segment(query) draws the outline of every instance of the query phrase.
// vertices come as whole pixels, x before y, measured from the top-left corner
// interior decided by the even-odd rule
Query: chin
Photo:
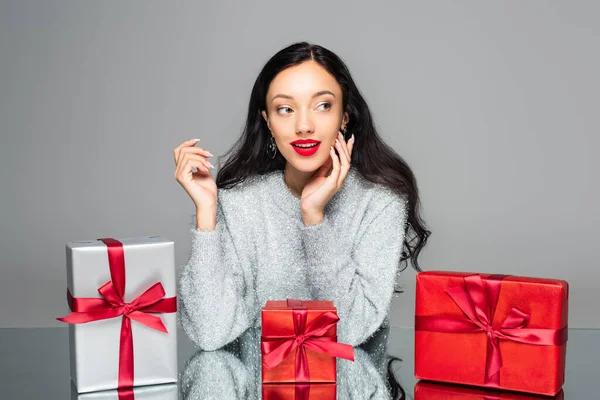
[[[294,154],[292,160],[288,159],[289,164],[297,170],[301,172],[315,172],[327,161],[315,158],[305,158]]]

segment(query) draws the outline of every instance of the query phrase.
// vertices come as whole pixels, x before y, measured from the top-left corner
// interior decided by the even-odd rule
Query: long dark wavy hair
[[[250,97],[247,118],[242,136],[225,155],[227,159],[217,175],[216,182],[218,188],[231,188],[251,176],[284,169],[286,161],[279,151],[274,159],[267,155],[267,149],[271,134],[261,112],[266,109],[266,96],[271,82],[277,74],[288,68],[311,60],[317,62],[336,79],[342,90],[343,108],[350,115],[347,125],[347,136],[355,135],[357,145],[353,148],[351,164],[366,180],[386,186],[408,199],[408,214],[406,231],[401,260],[403,270],[410,259],[415,270],[421,271],[417,259],[431,232],[427,230],[420,214],[420,200],[415,176],[409,166],[392,148],[385,144],[377,132],[368,106],[352,78],[348,68],[342,60],[331,51],[321,46],[304,42],[297,42],[277,52],[265,65],[255,81]]]

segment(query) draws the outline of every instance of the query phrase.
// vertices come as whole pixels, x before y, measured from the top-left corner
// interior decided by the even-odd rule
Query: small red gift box
[[[568,283],[562,280],[496,275],[433,271],[417,274],[416,295],[415,341],[415,377],[421,379],[488,387],[553,396],[558,393],[564,382],[567,333],[568,301]]]
[[[352,346],[345,344],[337,343],[336,323],[339,319],[332,301],[304,301],[296,300],[278,301],[268,300],[262,311],[262,329],[261,340],[262,362],[262,383],[336,383],[336,357],[354,360],[354,354]]]
[[[414,400],[564,400],[564,393],[562,390],[555,396],[551,397],[490,389],[475,388],[457,385],[445,384],[420,381],[415,385],[414,392]]]
[[[318,383],[316,384],[262,384],[262,399],[265,400],[336,400],[336,384],[332,383]]]

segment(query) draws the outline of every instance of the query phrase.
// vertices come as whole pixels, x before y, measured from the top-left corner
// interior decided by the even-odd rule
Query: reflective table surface
[[[0,329],[0,399],[57,399],[118,398],[114,397],[85,397],[77,393],[70,380],[68,328],[58,328]],[[236,342],[222,349],[210,352],[201,351],[194,346],[179,328],[178,342],[179,381],[175,384],[151,388],[159,393],[162,388],[165,395],[148,396],[153,399],[261,399],[260,368],[260,357],[244,355],[243,343]],[[414,348],[413,344],[414,330],[407,328],[384,328],[368,343],[355,349],[355,363],[339,359],[337,371],[337,399],[400,398],[399,385],[405,390],[407,399],[412,399],[416,382],[413,373]],[[570,329],[567,350],[566,381],[563,387],[564,399],[575,400],[598,399],[597,389],[600,378],[600,330]],[[258,341],[259,335],[254,331],[248,331],[244,343]],[[482,399],[496,397],[480,395]],[[531,396],[532,400],[546,397]],[[447,400],[455,397],[439,397]]]

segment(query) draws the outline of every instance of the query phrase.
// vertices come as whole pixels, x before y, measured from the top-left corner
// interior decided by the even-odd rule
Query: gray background
[[[347,62],[356,81],[371,106],[382,136],[411,164],[419,181],[425,219],[433,233],[421,259],[423,268],[555,277],[571,282],[570,321],[571,327],[600,327],[599,303],[598,234],[600,195],[597,178],[599,135],[600,3],[593,1],[475,1],[353,2],[341,1],[293,2],[271,1],[252,2],[60,1],[16,1],[0,3],[0,268],[0,327],[63,326],[53,318],[66,314],[65,242],[108,236],[162,235],[176,241],[176,265],[186,263],[189,252],[188,224],[195,208],[175,179],[172,149],[185,139],[196,137],[215,155],[223,154],[240,134],[253,81],[268,58],[282,47],[303,39],[331,48]],[[401,276],[407,292],[394,300],[393,324],[412,326],[414,275],[409,269]]]

